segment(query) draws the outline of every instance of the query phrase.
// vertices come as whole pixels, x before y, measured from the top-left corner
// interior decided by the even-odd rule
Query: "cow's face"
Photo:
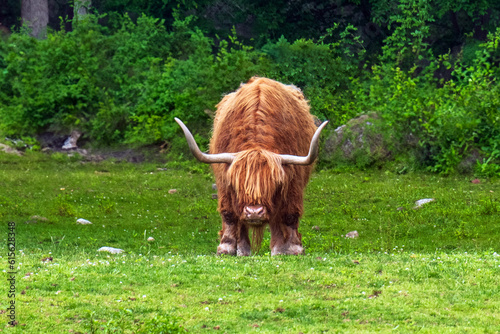
[[[280,156],[271,152],[263,150],[249,150],[238,153],[235,159],[227,171],[230,187],[236,192],[236,199],[233,204],[240,219],[245,221],[249,224],[259,225],[268,221],[274,210],[274,206],[276,199],[282,197],[286,192],[284,188],[285,184],[285,173]]]

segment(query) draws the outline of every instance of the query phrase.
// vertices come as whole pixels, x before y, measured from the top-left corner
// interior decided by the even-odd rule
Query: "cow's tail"
[[[252,253],[258,253],[261,247],[261,245],[263,238],[265,229],[265,225],[264,224],[260,226],[253,226],[252,229],[252,241],[251,245]]]

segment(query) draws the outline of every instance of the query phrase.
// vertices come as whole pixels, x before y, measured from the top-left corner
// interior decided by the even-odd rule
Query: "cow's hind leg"
[[[238,229],[238,219],[233,213],[228,211],[221,212],[222,220],[222,229],[219,233],[220,239],[220,243],[217,249],[217,255],[223,254],[236,255],[237,251]]]
[[[282,218],[271,225],[271,255],[287,254],[292,255],[297,255],[304,253],[301,241],[301,235],[298,231],[299,221],[299,214],[286,214]]]

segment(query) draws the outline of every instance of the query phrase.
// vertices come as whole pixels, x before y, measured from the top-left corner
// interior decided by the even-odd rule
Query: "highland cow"
[[[314,119],[309,110],[309,106],[299,88],[264,78],[254,77],[247,84],[242,84],[237,91],[225,96],[217,106],[209,154],[201,152],[188,128],[177,117],[176,120],[183,130],[193,155],[202,162],[212,164],[218,191],[218,209],[222,218],[222,227],[217,254],[226,254],[246,256],[260,248],[265,226],[268,223],[271,233],[271,254],[303,254],[301,235],[298,231],[299,219],[303,213],[303,194],[318,153],[320,131],[329,123],[325,121],[318,129],[315,125]],[[249,235],[249,229],[253,230],[251,246]]]

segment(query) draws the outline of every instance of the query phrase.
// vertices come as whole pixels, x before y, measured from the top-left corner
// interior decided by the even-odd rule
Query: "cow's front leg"
[[[238,218],[232,212],[228,211],[221,212],[222,220],[222,229],[219,233],[220,239],[220,243],[217,249],[217,255],[223,254],[236,255],[237,251],[238,227]]]
[[[271,255],[287,254],[292,255],[299,255],[304,253],[301,241],[301,235],[298,231],[299,221],[299,214],[286,214],[282,219],[271,226]]]
[[[251,252],[250,240],[249,237],[248,228],[244,223],[240,222],[239,226],[239,230],[237,242],[237,255],[240,256],[250,256]]]

